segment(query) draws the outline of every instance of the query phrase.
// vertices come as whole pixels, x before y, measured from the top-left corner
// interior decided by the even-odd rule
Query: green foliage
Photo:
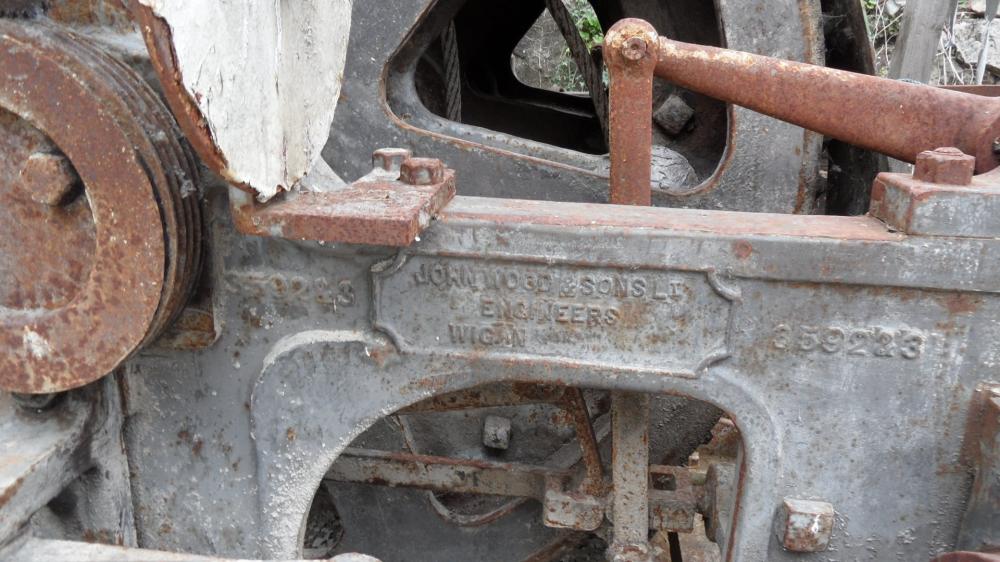
[[[551,78],[551,82],[560,90],[565,91],[579,91],[587,89],[582,76],[579,72],[568,50],[563,55]]]
[[[591,5],[586,0],[575,0],[570,3],[570,11],[579,30],[582,37],[587,45],[588,49],[592,49],[597,46],[603,44],[604,38],[604,34],[599,21]]]
[[[865,13],[866,23],[871,41],[879,56],[887,59],[888,47],[894,43],[901,29],[903,10],[893,13],[888,8],[889,0],[860,0]]]
[[[565,0],[578,30],[589,50],[604,43],[604,34],[599,21],[590,3],[586,0]],[[560,63],[556,69],[555,74],[552,78],[552,82],[563,90],[585,91],[587,87],[567,46],[564,52]]]

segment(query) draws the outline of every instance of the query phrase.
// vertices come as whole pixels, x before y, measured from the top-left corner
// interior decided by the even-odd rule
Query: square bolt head
[[[683,132],[694,116],[695,111],[679,96],[675,94],[668,97],[658,109],[654,111],[653,118],[656,123],[667,133],[672,136],[676,136]]]
[[[444,181],[445,173],[445,169],[444,165],[440,160],[429,158],[418,158],[412,157],[405,160],[401,166],[400,175],[400,180],[404,183],[416,186],[420,186],[440,184]]]
[[[372,159],[374,169],[380,169],[384,171],[396,173],[400,172],[403,162],[412,156],[411,150],[399,148],[384,148],[376,150],[373,154]]]
[[[822,552],[828,548],[834,525],[834,510],[832,505],[826,502],[785,498],[780,508],[775,525],[775,535],[785,549],[794,552]]]
[[[62,154],[33,153],[23,165],[19,175],[19,186],[25,195],[35,202],[50,206],[56,206],[63,202],[79,180],[78,176],[67,159]]]
[[[486,447],[494,449],[505,450],[509,448],[512,428],[511,420],[504,417],[491,415],[486,417],[483,424],[482,441]]]
[[[954,185],[970,185],[974,174],[976,159],[972,156],[964,154],[960,149],[949,147],[923,152],[917,155],[913,176],[917,180],[935,184]]]

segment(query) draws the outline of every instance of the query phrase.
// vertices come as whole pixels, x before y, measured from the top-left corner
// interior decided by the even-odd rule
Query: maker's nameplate
[[[626,270],[543,265],[415,256],[376,274],[375,326],[390,334],[405,351],[434,351],[533,356],[692,375],[726,356],[733,295],[706,273],[663,270]]]

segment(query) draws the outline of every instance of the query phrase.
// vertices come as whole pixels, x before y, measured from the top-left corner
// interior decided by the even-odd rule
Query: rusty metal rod
[[[580,448],[581,458],[585,467],[586,476],[580,487],[582,492],[592,495],[602,495],[605,487],[603,467],[598,441],[591,420],[589,411],[582,391],[577,388],[567,388],[561,404],[563,410],[569,414],[573,425]]]
[[[541,466],[433,456],[355,448],[347,448],[326,474],[324,480],[381,486],[409,488],[449,493],[466,493],[544,500],[546,488],[567,482],[571,476],[569,471]],[[619,476],[630,475],[635,479],[621,496],[610,500],[612,506],[628,504],[626,511],[615,515],[617,521],[627,526],[630,542],[618,545],[626,551],[637,546],[644,549],[647,529],[686,531],[692,530],[697,501],[691,482],[690,469],[655,465],[649,467],[649,473],[674,475],[678,482],[676,491],[648,490],[648,474],[641,461],[631,464],[633,456],[648,448],[648,441],[641,437],[649,430],[642,422],[648,420],[648,394],[624,394],[628,409],[621,423],[621,429],[629,435],[626,439],[638,438],[621,457],[630,464],[628,471],[619,471]],[[609,504],[609,498],[602,494],[579,494],[602,504]],[[634,493],[638,488],[647,489],[646,493]]]
[[[649,447],[650,395],[625,391],[613,391],[612,396],[612,474],[613,486],[611,506],[613,521],[613,538],[609,547],[608,558],[610,562],[649,560],[648,528],[649,524]]]
[[[499,463],[480,460],[464,459],[362,449],[349,448],[344,451],[325,476],[326,480],[422,489],[441,492],[470,493],[514,497],[543,498],[547,482],[568,480],[570,471],[512,463]]]
[[[1000,165],[993,145],[1000,135],[1000,101],[975,95],[713,47],[688,44],[660,37],[658,44],[658,60],[655,71],[656,75],[688,89],[786,121],[860,147],[912,163],[920,152],[941,147],[956,147],[977,158],[976,171],[982,174]]]
[[[652,97],[653,75],[657,61],[657,33],[649,23],[635,19],[624,19],[611,28],[605,38],[604,54],[610,77],[610,110],[609,114],[610,142],[610,203],[615,204],[638,205],[651,206],[651,184],[650,179],[652,128]]]

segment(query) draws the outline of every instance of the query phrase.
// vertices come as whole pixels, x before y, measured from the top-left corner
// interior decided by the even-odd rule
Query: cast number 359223
[[[923,353],[926,341],[926,335],[920,331],[908,329],[896,329],[880,327],[860,328],[848,328],[837,326],[821,326],[778,324],[774,330],[772,344],[775,349],[806,353],[815,352],[829,354],[844,354],[850,356],[863,356],[881,358],[900,358],[913,360],[919,358]]]

